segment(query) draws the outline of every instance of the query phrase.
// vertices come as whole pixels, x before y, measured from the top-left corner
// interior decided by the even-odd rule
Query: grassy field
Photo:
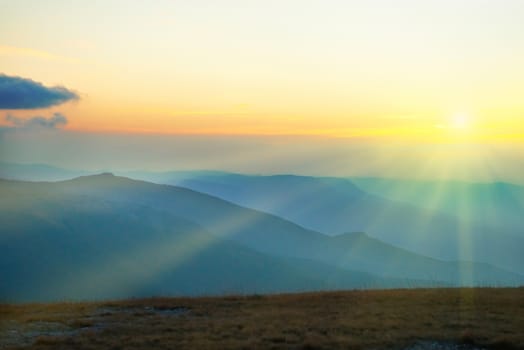
[[[462,348],[524,349],[524,288],[502,289],[433,289],[329,292],[262,296],[231,296],[212,298],[160,298],[81,303],[0,305],[0,349],[210,349],[405,349],[424,341],[441,343],[471,344]]]

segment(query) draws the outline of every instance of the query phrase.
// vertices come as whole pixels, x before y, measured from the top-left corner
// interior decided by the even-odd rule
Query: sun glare
[[[470,125],[470,120],[468,116],[464,114],[457,114],[452,117],[451,122],[451,127],[456,130],[465,130],[469,129]]]

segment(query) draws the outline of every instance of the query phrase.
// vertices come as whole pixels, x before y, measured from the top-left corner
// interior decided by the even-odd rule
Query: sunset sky
[[[19,129],[36,115],[46,119],[61,116],[65,122],[45,124],[61,130],[64,145],[66,134],[80,135],[77,140],[113,135],[129,135],[128,139],[163,134],[142,149],[152,149],[163,138],[193,135],[199,140],[220,138],[226,135],[251,136],[272,144],[286,136],[299,138],[304,146],[310,142],[303,137],[316,137],[325,149],[343,151],[341,144],[352,145],[361,141],[374,150],[401,142],[412,146],[434,144],[449,155],[449,145],[460,145],[459,154],[473,154],[472,147],[480,147],[484,156],[489,145],[512,159],[520,159],[519,149],[524,141],[524,2],[520,0],[378,0],[258,1],[242,0],[142,1],[0,0],[0,72],[6,76],[30,79],[47,87],[60,86],[76,94],[76,98],[44,108],[0,108],[0,125],[5,129]],[[0,159],[25,162],[45,161],[62,165],[74,164],[45,154],[30,158],[22,149],[36,137],[3,135]],[[40,150],[52,149],[47,138]],[[98,167],[95,161],[87,167]]]

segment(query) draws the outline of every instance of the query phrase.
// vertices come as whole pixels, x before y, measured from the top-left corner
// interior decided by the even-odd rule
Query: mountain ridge
[[[246,207],[253,208],[279,216],[313,230],[326,233],[341,233],[351,231],[363,231],[385,242],[425,255],[444,260],[466,260],[481,261],[522,273],[524,265],[524,260],[517,247],[524,246],[524,237],[492,227],[468,225],[447,214],[418,208],[412,205],[385,199],[364,192],[346,179],[331,178],[297,177],[296,185],[290,185],[287,177],[284,185],[278,176],[220,175],[206,175],[187,178],[178,178],[174,181],[165,180],[165,182],[211,194]],[[471,247],[463,247],[466,240]],[[308,186],[303,185],[305,181],[309,182]]]
[[[317,270],[321,280],[329,275],[327,268],[343,282],[333,279],[326,282],[315,282],[317,286],[362,287],[372,285],[385,287],[402,285],[402,281],[410,286],[487,284],[494,285],[520,285],[524,280],[523,276],[510,273],[490,266],[490,272],[484,265],[463,263],[459,266],[403,251],[360,234],[351,236],[363,246],[370,248],[361,252],[361,256],[350,250],[351,246],[340,242],[350,236],[331,237],[305,229],[290,222],[265,213],[244,208],[216,197],[169,185],[161,185],[105,174],[52,183],[33,183],[10,181],[0,181],[0,191],[4,194],[0,202],[1,208],[12,208],[8,211],[2,210],[2,222],[8,223],[1,230],[4,242],[9,242],[13,232],[28,230],[41,236],[44,232],[43,223],[54,223],[50,232],[82,232],[88,228],[110,232],[118,232],[117,227],[126,227],[134,233],[140,226],[145,231],[160,232],[169,226],[166,220],[178,220],[180,226],[196,225],[206,232],[207,241],[212,242],[226,241],[250,251],[277,259],[292,260],[301,266],[300,271]],[[395,264],[372,254],[377,245],[382,247],[398,258]],[[353,281],[344,274],[359,276],[368,282]],[[306,264],[304,259],[309,261],[315,269],[304,268]],[[96,245],[97,239],[87,240],[89,246]],[[121,213],[108,217],[104,211]],[[155,212],[153,220],[143,213]],[[422,266],[429,268],[434,272],[424,272]],[[399,265],[412,268],[400,271]],[[89,226],[92,221],[97,226]],[[10,192],[4,188],[15,189]],[[18,229],[12,223],[20,225]],[[389,272],[384,266],[390,266]]]

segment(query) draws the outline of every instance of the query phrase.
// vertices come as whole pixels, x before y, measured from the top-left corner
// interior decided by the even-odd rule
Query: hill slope
[[[209,234],[197,225],[166,212],[146,206],[74,195],[36,192],[39,199],[29,197],[16,199],[16,207],[9,209],[3,206],[0,218],[3,224],[0,230],[0,269],[2,276],[0,300],[29,301],[110,298],[159,295],[204,295],[230,293],[264,293],[271,292],[402,286],[405,281],[377,277],[366,273],[351,271],[308,260],[270,256]]]
[[[256,350],[321,349],[430,349],[435,350],[524,349],[524,313],[515,311],[524,309],[524,288],[440,289],[348,291],[260,296],[227,296],[215,298],[154,298],[82,303],[3,305],[0,311],[0,349],[110,349],[120,347],[131,350],[168,349],[252,349]]]

